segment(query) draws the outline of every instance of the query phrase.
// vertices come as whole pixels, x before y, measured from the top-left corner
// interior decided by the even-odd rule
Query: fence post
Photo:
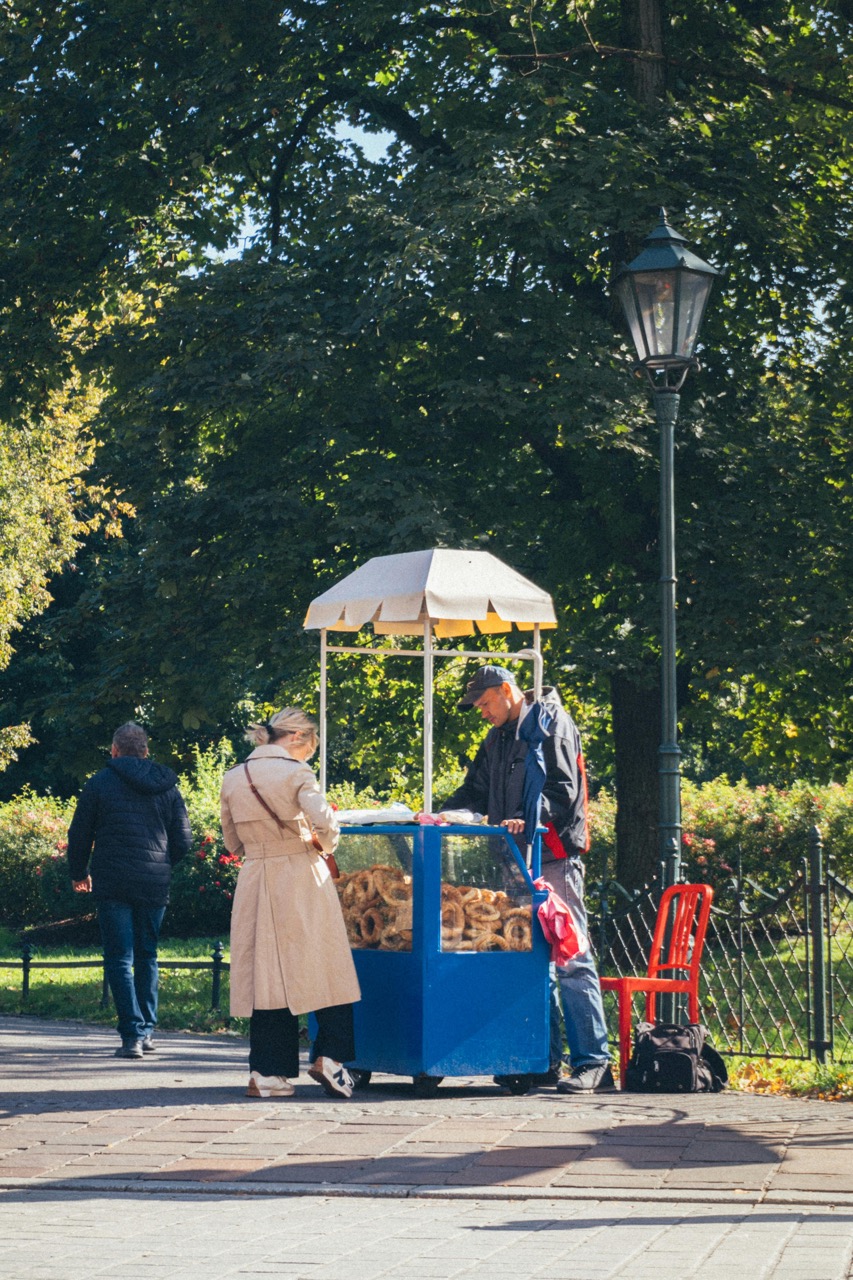
[[[223,963],[223,945],[220,939],[215,945],[212,955],[213,966],[212,967],[212,986],[211,1009],[218,1012],[220,1004],[220,996],[221,978]]]
[[[24,942],[22,949],[22,1004],[26,1004],[29,994],[30,970],[33,953],[33,946],[28,942]]]
[[[738,1011],[738,1050],[742,1055],[744,1048],[744,1035],[745,1013],[744,988],[744,910],[745,901],[744,890],[742,850],[739,846],[737,858],[736,906],[737,910],[736,922],[737,934]]]
[[[814,1050],[819,1065],[826,1063],[826,1051],[831,1048],[831,1042],[827,1038],[826,963],[824,902],[827,886],[823,877],[823,846],[820,832],[817,826],[813,826],[809,833],[809,862],[810,930],[812,945],[812,999],[814,1015],[814,1035],[809,1047]]]

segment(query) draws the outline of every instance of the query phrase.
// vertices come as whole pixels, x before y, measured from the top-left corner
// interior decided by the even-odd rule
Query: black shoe
[[[149,1034],[141,1040],[141,1047],[144,1053],[150,1053],[156,1051],[157,1047],[152,1038]]]
[[[557,1085],[557,1092],[564,1094],[576,1094],[597,1091],[606,1091],[616,1089],[610,1065],[606,1063],[590,1063],[573,1071],[571,1075],[560,1080]]]
[[[119,1058],[132,1059],[141,1059],[143,1056],[143,1042],[139,1040],[124,1042],[115,1052],[115,1056]]]

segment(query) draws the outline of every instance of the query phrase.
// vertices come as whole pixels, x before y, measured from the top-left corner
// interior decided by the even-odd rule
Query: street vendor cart
[[[526,1093],[532,1076],[548,1070],[548,946],[534,916],[545,894],[535,889],[525,861],[505,829],[482,826],[407,826],[345,827],[336,856],[341,873],[337,884],[363,997],[355,1007],[358,1081],[366,1085],[374,1071],[411,1076],[418,1096],[430,1096],[445,1076],[500,1075],[512,1092]]]
[[[336,882],[363,996],[355,1008],[358,1080],[367,1085],[374,1071],[411,1076],[420,1096],[430,1096],[444,1076],[497,1075],[514,1092],[523,1093],[549,1066],[549,949],[535,915],[545,895],[532,884],[539,867],[538,837],[522,851],[504,828],[481,825],[421,825],[408,821],[344,827],[336,856],[341,875]],[[312,602],[304,626],[321,632],[320,747],[322,788],[326,786],[327,684],[329,656],[410,656],[424,663],[424,812],[432,809],[432,685],[435,660],[472,658],[531,662],[537,695],[542,683],[540,629],[557,625],[550,596],[487,552],[435,550],[375,558]],[[441,642],[469,634],[513,631],[533,631],[533,647],[500,652],[443,647]],[[357,631],[369,624],[376,635],[396,637],[382,646],[328,644],[327,631]],[[421,636],[421,648],[398,648],[396,636]]]

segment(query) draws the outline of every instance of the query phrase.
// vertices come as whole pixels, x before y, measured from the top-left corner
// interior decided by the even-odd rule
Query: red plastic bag
[[[539,907],[538,916],[544,935],[551,948],[551,960],[558,965],[566,963],[588,950],[588,939],[573,914],[570,907],[544,878],[541,877],[533,882],[537,889],[547,891],[549,897]]]

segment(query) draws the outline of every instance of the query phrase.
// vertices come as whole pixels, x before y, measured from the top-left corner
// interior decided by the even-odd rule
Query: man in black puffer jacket
[[[121,1045],[115,1056],[140,1059],[155,1047],[151,1038],[157,1017],[158,976],[157,951],[159,932],[168,902],[171,867],[187,853],[192,841],[186,808],[173,771],[148,759],[148,736],[141,727],[129,721],[114,733],[109,764],[84,784],[69,831],[67,856],[74,891],[94,893],[102,937],[105,971],[116,1007]]]

